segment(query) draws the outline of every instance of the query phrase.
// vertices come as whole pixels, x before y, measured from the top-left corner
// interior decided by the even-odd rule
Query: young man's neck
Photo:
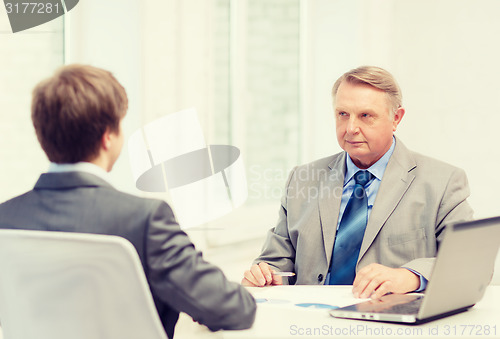
[[[88,161],[87,162],[91,163],[103,169],[107,172],[110,172],[113,166],[113,163],[110,163],[109,159],[108,159],[101,153],[100,155],[92,160]]]

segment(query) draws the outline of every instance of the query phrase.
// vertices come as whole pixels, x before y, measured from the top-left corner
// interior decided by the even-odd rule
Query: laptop
[[[444,238],[441,243],[431,276],[426,289],[425,295],[419,294],[388,294],[376,300],[367,301],[329,311],[332,317],[412,324],[422,323],[465,311],[475,305],[483,296],[488,285],[492,279],[494,266],[500,243],[500,217],[490,218],[453,224],[446,228]]]

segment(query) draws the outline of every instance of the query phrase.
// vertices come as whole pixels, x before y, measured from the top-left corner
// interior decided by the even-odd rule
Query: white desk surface
[[[353,297],[350,286],[275,286],[277,287],[253,288],[248,289],[256,299],[267,299],[268,301],[258,303],[257,313],[255,323],[251,329],[242,331],[221,331],[213,333],[204,327],[195,323],[186,315],[181,316],[175,332],[175,339],[194,338],[233,338],[237,339],[250,338],[389,338],[405,337],[410,338],[500,338],[500,286],[489,286],[483,299],[468,311],[420,325],[399,325],[386,323],[341,319],[330,317],[327,310],[298,307],[296,303],[318,303],[339,306],[344,306],[362,301]]]
[[[211,338],[238,339],[257,338],[407,338],[500,338],[500,286],[489,286],[483,299],[479,302],[469,311],[420,325],[414,326],[331,318],[326,310],[305,308],[294,305],[298,303],[318,303],[339,306],[343,306],[362,301],[352,297],[350,286],[277,286],[275,287],[253,288],[248,289],[256,299],[267,299],[267,302],[258,303],[256,319],[252,329],[240,331],[225,331],[211,332],[205,327],[194,322],[186,315],[182,314],[175,331],[174,339]],[[0,339],[4,338],[0,329]]]

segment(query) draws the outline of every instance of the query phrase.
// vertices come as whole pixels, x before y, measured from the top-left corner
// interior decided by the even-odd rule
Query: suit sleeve
[[[473,216],[473,211],[466,199],[470,196],[470,191],[466,174],[463,170],[456,168],[451,174],[441,199],[436,217],[435,232],[437,247],[439,250],[439,245],[443,239],[446,227],[449,225],[457,222],[471,220]],[[420,258],[412,261],[402,266],[409,268],[418,272],[425,278],[429,280],[435,260],[435,258]]]
[[[269,230],[260,255],[255,259],[254,264],[265,262],[276,269],[278,271],[294,271],[295,256],[296,254],[295,249],[290,239],[288,230],[287,211],[288,191],[293,180],[296,166],[291,172],[287,181],[286,188],[281,200],[281,203],[277,225]],[[287,279],[283,279],[283,284],[293,283],[295,277]]]
[[[255,317],[256,307],[255,301],[251,294],[238,284],[228,281],[220,269],[204,260],[201,253],[197,251],[187,235],[180,228],[175,219],[172,211],[166,203],[162,202],[150,215],[146,248],[147,262],[149,274],[149,282],[152,290],[157,297],[177,311],[187,313],[196,321],[207,326],[212,331],[223,329],[246,329],[252,325]]]

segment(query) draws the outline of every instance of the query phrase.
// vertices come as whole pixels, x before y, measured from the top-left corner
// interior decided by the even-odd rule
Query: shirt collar
[[[104,180],[108,183],[111,184],[109,173],[102,168],[94,164],[87,162],[70,163],[60,164],[51,162],[49,166],[48,173],[52,173],[75,172],[84,172],[92,174]]]
[[[394,150],[396,141],[393,135],[391,147],[389,149],[377,162],[367,169],[370,173],[374,175],[380,182],[383,176],[389,160]],[[344,186],[348,183],[357,172],[361,170],[354,164],[350,156],[347,153],[346,162],[346,174],[344,180]]]

